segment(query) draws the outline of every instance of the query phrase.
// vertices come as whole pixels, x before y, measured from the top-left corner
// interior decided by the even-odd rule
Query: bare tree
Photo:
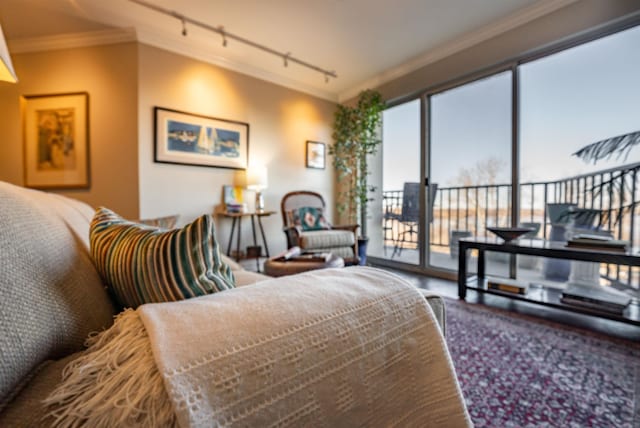
[[[461,168],[454,180],[454,185],[467,187],[470,186],[493,185],[497,184],[496,180],[500,172],[502,172],[506,166],[505,160],[495,157],[490,157],[485,159],[477,161],[474,165],[469,168]]]
[[[497,180],[504,171],[507,166],[505,160],[495,157],[478,160],[475,164],[467,168],[461,168],[456,176],[452,181],[453,185],[459,187],[467,187],[484,186],[480,188],[467,190],[460,189],[460,202],[462,206],[456,207],[464,210],[473,218],[477,217],[480,224],[486,224],[488,219],[487,217],[492,218],[500,217],[500,207],[497,206],[499,188],[494,186],[498,184]]]

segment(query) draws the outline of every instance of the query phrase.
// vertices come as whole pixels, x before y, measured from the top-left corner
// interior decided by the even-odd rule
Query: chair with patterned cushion
[[[331,225],[324,217],[326,205],[323,197],[318,193],[310,191],[294,191],[286,194],[281,201],[281,209],[285,234],[287,239],[287,248],[298,246],[303,252],[316,253],[331,253],[344,259],[346,265],[358,264],[357,239],[356,232],[359,224],[341,226]]]

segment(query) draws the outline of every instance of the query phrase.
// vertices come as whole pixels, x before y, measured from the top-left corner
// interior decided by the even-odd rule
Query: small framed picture
[[[249,124],[241,122],[217,118],[158,107],[154,107],[155,129],[155,143],[154,162],[236,169],[246,169],[248,158]]]
[[[325,143],[312,141],[306,141],[306,168],[325,169],[326,165],[326,147]]]
[[[25,186],[33,188],[89,188],[89,97],[87,92],[73,93],[23,96],[21,100],[24,135],[24,156]]]

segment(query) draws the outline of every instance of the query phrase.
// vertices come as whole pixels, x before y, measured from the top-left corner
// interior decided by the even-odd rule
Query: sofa
[[[78,356],[88,335],[109,327],[119,310],[93,265],[89,252],[88,232],[94,209],[82,202],[55,194],[20,187],[0,181],[0,427],[42,426],[45,413],[42,401],[60,381],[63,368]],[[245,270],[229,258],[224,259],[232,268],[239,287],[258,283],[268,279],[263,275]],[[440,326],[444,329],[444,304],[440,297],[424,292]]]

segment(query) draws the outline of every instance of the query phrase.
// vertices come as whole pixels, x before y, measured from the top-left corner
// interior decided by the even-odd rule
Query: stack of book
[[[303,254],[289,258],[288,261],[297,261],[316,262],[320,262],[327,263],[331,257],[331,253],[303,253]]]
[[[226,212],[229,213],[241,213],[245,210],[243,210],[243,206],[242,204],[228,203],[226,205]]]
[[[569,285],[563,292],[561,298],[561,302],[570,305],[577,306],[588,309],[621,315],[629,304],[631,300],[629,296],[617,290],[607,288],[600,286],[589,286]]]
[[[328,262],[331,257],[331,253],[303,253],[299,246],[295,246],[291,248],[286,250],[282,253],[273,258],[278,261],[297,261]]]
[[[623,253],[627,251],[629,246],[629,241],[617,240],[607,236],[591,235],[586,235],[577,235],[568,241],[566,246],[570,248],[586,249],[591,250],[606,251],[619,252]]]
[[[527,293],[528,288],[528,284],[523,282],[518,281],[513,279],[499,278],[489,278],[488,281],[488,289],[495,290],[510,293],[524,295]]]

